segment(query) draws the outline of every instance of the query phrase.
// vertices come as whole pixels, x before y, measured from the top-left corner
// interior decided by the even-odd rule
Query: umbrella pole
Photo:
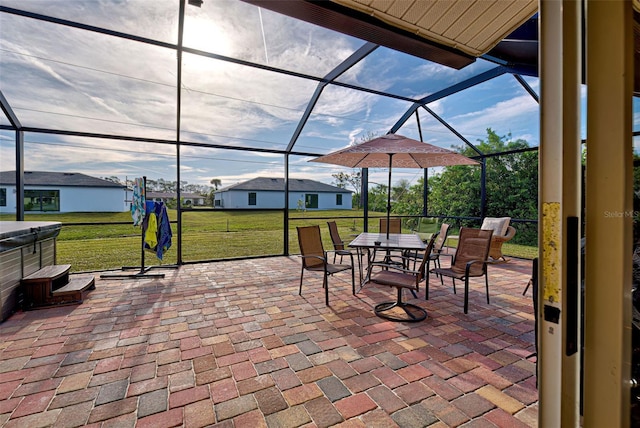
[[[387,225],[386,236],[387,240],[389,239],[390,227],[390,222],[391,200],[391,190],[392,162],[392,158],[393,154],[391,152],[389,155],[389,163],[388,186],[388,190],[387,213]]]

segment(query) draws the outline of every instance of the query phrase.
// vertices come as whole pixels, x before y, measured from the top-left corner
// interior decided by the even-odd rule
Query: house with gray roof
[[[121,212],[129,210],[125,186],[117,183],[79,173],[62,172],[24,171],[24,186],[25,212]],[[0,213],[16,213],[16,171],[0,171]]]
[[[284,178],[259,177],[214,191],[214,208],[268,209],[284,209]],[[352,191],[312,180],[304,179],[293,179],[289,178],[289,209],[320,210],[339,209],[352,210]]]

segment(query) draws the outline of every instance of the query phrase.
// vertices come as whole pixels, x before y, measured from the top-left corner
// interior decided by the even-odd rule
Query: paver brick
[[[69,393],[59,394],[55,395],[50,405],[49,404],[49,409],[53,409],[60,408],[88,401],[93,401],[97,396],[99,391],[99,387],[90,387],[90,388],[68,392]]]
[[[312,421],[306,409],[301,405],[298,406],[290,407],[284,410],[267,416],[266,419],[267,425],[271,428],[290,428],[299,427]]]
[[[62,411],[60,408],[39,413],[37,413],[18,418],[14,418],[3,424],[3,428],[12,428],[35,427],[42,427],[53,426],[58,418]]]
[[[301,385],[283,392],[283,395],[289,406],[294,406],[311,400],[319,397],[323,395],[323,392],[316,383],[310,383],[312,384]]]
[[[483,414],[494,408],[494,404],[489,401],[481,396],[474,393],[470,393],[456,399],[452,401],[455,406],[471,418],[473,418]]]
[[[103,421],[109,419],[135,411],[137,406],[137,398],[125,398],[125,399],[94,407],[91,412],[87,423],[93,423]]]
[[[42,412],[48,407],[54,395],[54,391],[44,391],[42,392],[28,395],[21,401],[12,414],[12,418],[18,418],[32,414]]]
[[[226,419],[230,419],[242,414],[258,408],[257,403],[253,395],[249,394],[250,395],[245,395],[214,405],[214,408],[218,422]]]
[[[494,409],[482,416],[494,424],[499,427],[522,428],[526,428],[530,426],[530,425],[518,419],[508,412],[501,409]]]
[[[232,378],[228,378],[210,384],[210,393],[214,404],[220,403],[237,397],[239,393],[236,387],[236,382]]]
[[[490,385],[486,385],[475,391],[477,394],[491,402],[497,407],[505,411],[510,414],[514,414],[523,408],[525,406],[520,402],[501,391]]]
[[[316,425],[321,428],[324,427],[329,427],[337,424],[343,421],[343,417],[341,415],[326,397],[319,397],[307,402],[304,406],[311,418]]]
[[[534,349],[530,297],[522,297],[520,284],[530,277],[530,262],[516,259],[492,269],[492,305],[484,303],[484,293],[471,293],[472,312],[464,315],[447,287],[433,287],[428,322],[411,325],[383,321],[370,309],[378,302],[394,298],[392,289],[367,287],[352,297],[346,274],[345,286],[331,287],[332,305],[326,308],[322,290],[309,288],[302,299],[298,295],[299,259],[286,257],[271,259],[183,265],[171,276],[163,279],[97,280],[97,286],[82,305],[15,314],[3,323],[0,345],[0,423],[3,427],[44,426],[172,426],[230,428],[235,427],[320,426],[353,427],[470,426],[535,426],[537,422],[535,363],[525,357]],[[47,408],[30,407],[38,412],[16,418],[27,408],[25,402],[43,393],[53,394]],[[248,284],[236,273],[243,269],[262,272]]]
[[[165,388],[160,390],[157,390],[140,395],[138,405],[137,417],[142,418],[157,413],[163,412],[167,410],[167,402],[168,392]]]
[[[380,384],[380,382],[374,375],[369,372],[369,373],[360,374],[343,380],[343,383],[354,393],[365,391],[376,386]]]
[[[199,386],[170,393],[169,400],[169,408],[182,407],[188,404],[196,402],[210,398],[210,391],[208,385]]]
[[[271,376],[278,387],[283,391],[301,385],[302,383],[300,379],[293,370],[289,368],[285,368],[271,373]]]
[[[331,372],[327,367],[323,365],[324,366],[317,366],[302,370],[296,373],[296,374],[302,383],[310,383],[326,377],[332,376]]]
[[[93,406],[93,402],[85,402],[62,408],[55,425],[55,427],[77,427],[86,425],[87,420]],[[135,416],[133,413],[125,416],[132,421],[129,425],[130,426],[135,423]],[[122,426],[127,426],[123,424]]]
[[[313,365],[305,355],[299,352],[297,352],[286,356],[285,358],[290,368],[295,371],[300,371],[312,367]]]
[[[371,356],[372,357],[366,357],[359,360],[353,361],[351,364],[356,371],[360,373],[364,373],[375,369],[383,366],[382,362],[375,357]]]
[[[136,428],[159,428],[179,426],[181,425],[184,418],[183,413],[184,413],[182,408],[177,408],[164,412],[155,414],[137,420]]]
[[[334,402],[344,398],[350,396],[351,394],[349,390],[339,379],[334,376],[330,376],[322,379],[316,382],[318,386],[324,393],[330,401]]]
[[[391,417],[400,427],[407,428],[421,428],[426,427],[431,425],[438,420],[436,417],[432,415],[429,417],[425,418],[422,412],[418,411],[413,407],[409,407],[400,410],[392,414]]]
[[[258,410],[253,410],[246,413],[237,416],[232,419],[233,423],[232,427],[240,427],[263,428],[267,428],[267,426],[264,415]],[[224,422],[231,421],[232,420],[228,420]]]
[[[192,403],[191,403],[184,407],[184,426],[197,428],[209,426],[215,424],[215,414],[213,408],[213,404],[210,399],[206,399]]]
[[[387,387],[383,385],[379,385],[371,389],[366,392],[375,402],[380,408],[391,414],[398,410],[407,406],[407,404],[401,399],[391,390]]]
[[[129,383],[128,379],[123,379],[118,381],[117,381],[100,386],[100,389],[97,397],[95,401],[95,405],[100,405],[122,399],[126,396],[126,394]]]
[[[355,395],[347,397],[335,402],[335,407],[345,419],[349,419],[355,416],[360,415],[376,408],[377,406],[375,402],[368,396],[364,393],[360,393]]]
[[[261,390],[256,392],[254,396],[258,404],[259,409],[262,411],[264,415],[268,415],[286,409],[288,405],[281,392],[275,386],[270,388]]]
[[[433,390],[424,384],[420,382],[412,382],[414,383],[407,384],[394,389],[394,393],[395,393],[409,405],[419,402],[430,396],[434,394]]]

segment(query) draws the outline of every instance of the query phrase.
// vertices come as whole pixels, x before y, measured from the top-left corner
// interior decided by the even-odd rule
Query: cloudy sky
[[[254,67],[185,52],[182,62],[181,125],[180,178],[192,184],[207,184],[215,177],[225,186],[258,176],[283,177],[284,156],[263,151],[286,149],[321,78],[361,47],[366,42],[234,0],[205,0],[201,8],[187,6],[184,42],[186,47],[258,65]],[[1,12],[0,16],[0,88],[23,126],[163,140],[176,140],[177,71],[176,51],[161,44],[176,45],[179,0],[0,0],[2,6],[35,12],[153,40],[152,45]],[[176,147],[170,144],[25,133],[25,170],[79,172],[98,177],[117,176],[121,179],[144,176],[154,179],[176,180]],[[413,103],[331,84],[324,89],[294,147],[296,152],[324,154],[388,131]],[[524,139],[534,146],[539,144],[539,106],[512,76],[506,75],[427,105],[472,143],[485,138],[489,126],[499,134]],[[459,71],[380,47],[341,76],[337,81],[417,100],[496,66],[481,60]],[[349,169],[308,162],[311,156],[290,156],[290,176],[332,183],[331,174]],[[464,144],[424,110],[419,111],[423,140],[447,148]],[[15,169],[14,132],[0,131],[0,170]],[[419,139],[418,128],[414,116],[397,133]],[[393,177],[416,181],[423,173],[417,170],[396,170]],[[384,170],[370,170],[370,181],[386,182]],[[240,150],[197,147],[187,143],[230,146]],[[260,65],[294,72],[297,76],[261,69]],[[526,77],[526,81],[538,91],[538,79]],[[5,117],[0,117],[0,124],[10,124]]]

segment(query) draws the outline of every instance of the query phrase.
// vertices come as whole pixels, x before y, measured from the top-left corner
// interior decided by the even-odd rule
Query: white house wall
[[[249,192],[247,191],[226,191],[216,194],[216,197],[222,201],[220,208],[237,209],[280,209],[284,208],[284,192],[262,191]],[[343,194],[342,201],[343,205],[336,205],[336,193],[300,192],[290,192],[289,197],[289,209],[297,209],[299,200],[304,202],[305,198],[305,194],[318,194],[318,209],[343,209],[350,210],[352,207],[351,195],[347,193]],[[249,193],[256,193],[256,205],[248,205]]]
[[[125,202],[125,193],[124,189],[114,188],[69,187],[43,186],[25,186],[25,191],[32,190],[59,190],[60,200],[60,212],[122,212],[129,210],[129,204]],[[0,213],[16,213],[16,186],[0,186],[6,189],[6,206],[0,207]]]
[[[64,187],[60,189],[60,208],[61,212],[122,212],[128,209],[125,200],[125,193],[124,189],[110,188],[80,188]]]

